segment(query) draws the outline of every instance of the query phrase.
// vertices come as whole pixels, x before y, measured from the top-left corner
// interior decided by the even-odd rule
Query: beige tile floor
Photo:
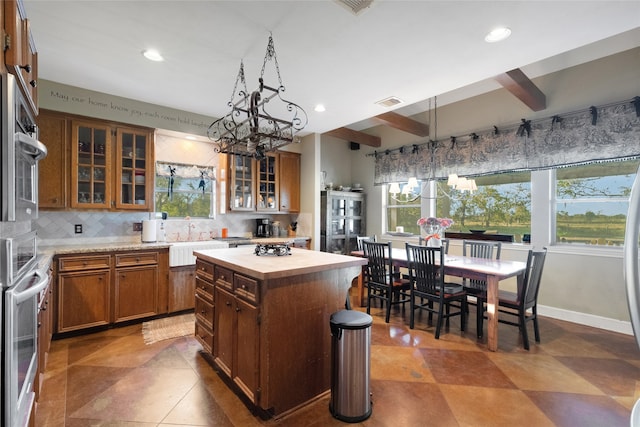
[[[541,319],[541,344],[531,343],[531,352],[524,351],[516,328],[501,324],[499,328],[499,352],[486,351],[486,341],[476,339],[474,322],[469,322],[467,333],[460,332],[458,320],[454,320],[438,341],[433,338],[434,328],[426,325],[425,318],[419,317],[414,331],[408,328],[408,312],[393,311],[390,323],[385,325],[383,313],[375,307],[372,311],[371,382],[373,412],[369,419],[356,426],[628,426],[631,408],[640,395],[640,353],[633,337],[546,318]],[[328,408],[329,395],[283,419],[265,421],[255,416],[225,384],[199,353],[201,347],[193,337],[177,338],[146,346],[143,341],[139,324],[53,342],[42,395],[38,404],[36,426],[124,426],[128,427],[171,426],[335,426],[345,424],[331,417]]]

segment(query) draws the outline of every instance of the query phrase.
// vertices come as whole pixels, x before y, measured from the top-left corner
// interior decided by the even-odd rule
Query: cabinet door
[[[115,291],[115,322],[123,321],[152,316],[159,313],[158,306],[158,266],[150,266],[126,268],[121,268],[116,270]]]
[[[153,193],[154,169],[151,140],[150,134],[146,131],[123,128],[118,128],[116,135],[116,183],[115,206],[119,209],[150,209],[153,205],[152,197]]]
[[[38,191],[39,201],[39,208],[65,208],[67,203],[66,178],[68,173],[66,143],[67,135],[67,120],[63,117],[41,113],[37,119],[39,130],[39,138],[47,144],[48,155],[38,163],[39,183]]]
[[[256,208],[258,211],[275,212],[279,209],[278,172],[278,156],[273,153],[268,153],[264,158],[256,162],[258,171],[257,176],[257,189],[258,197]]]
[[[218,366],[229,378],[233,378],[232,373],[235,329],[235,312],[234,295],[218,287],[215,287],[215,302],[214,341],[214,351],[213,353],[215,361]]]
[[[195,280],[195,266],[189,265],[191,266],[176,267],[172,267],[169,274],[168,312],[170,313],[194,308]]]
[[[279,182],[280,202],[279,211],[286,212],[296,213],[300,211],[300,173],[301,169],[300,162],[300,156],[298,153],[280,152],[279,157]]]
[[[85,272],[64,273],[58,274],[58,319],[57,332],[62,333],[97,326],[108,325],[110,321],[110,270],[96,270]]]
[[[250,157],[235,155],[229,155],[230,164],[229,168],[230,172],[230,183],[229,196],[230,209],[233,211],[251,211],[255,210],[254,171],[254,160]]]
[[[98,125],[93,123],[73,121],[72,126],[71,151],[72,155],[71,176],[71,206],[75,208],[109,208],[111,193],[111,139],[110,128],[105,125]]]
[[[258,387],[259,336],[258,313],[258,309],[254,306],[238,298],[235,299],[236,308],[237,330],[233,365],[234,369],[233,380],[247,396],[252,403],[256,404],[256,391]]]

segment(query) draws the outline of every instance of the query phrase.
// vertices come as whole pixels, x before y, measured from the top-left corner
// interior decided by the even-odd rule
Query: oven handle
[[[49,279],[48,274],[44,274],[37,270],[33,273],[40,278],[40,281],[35,285],[22,292],[14,294],[14,297],[17,304],[19,304],[31,298],[45,289],[48,283]]]
[[[32,156],[35,161],[40,160],[47,156],[47,149],[45,145],[41,142],[28,135],[18,131],[15,135],[16,140],[20,142],[25,148],[25,152]]]

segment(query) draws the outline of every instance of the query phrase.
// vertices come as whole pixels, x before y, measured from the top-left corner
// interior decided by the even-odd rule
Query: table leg
[[[362,269],[357,279],[358,293],[357,292],[358,297],[358,301],[361,308],[366,306],[366,302],[364,292],[364,280],[365,270],[366,266],[362,266]]]
[[[488,316],[487,327],[488,337],[487,346],[490,351],[497,351],[498,343],[498,317],[497,313],[498,307],[498,285],[499,281],[497,277],[493,276],[487,276],[487,318]]]

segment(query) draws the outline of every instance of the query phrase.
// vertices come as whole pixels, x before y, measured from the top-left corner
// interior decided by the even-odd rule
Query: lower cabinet
[[[57,257],[57,320],[55,333],[63,333],[149,317],[166,313],[167,307],[168,249],[102,253],[93,255],[66,255]]]
[[[178,267],[171,267],[169,273],[168,302],[168,312],[171,313],[185,310],[194,309],[195,275],[195,265],[187,265]]]

